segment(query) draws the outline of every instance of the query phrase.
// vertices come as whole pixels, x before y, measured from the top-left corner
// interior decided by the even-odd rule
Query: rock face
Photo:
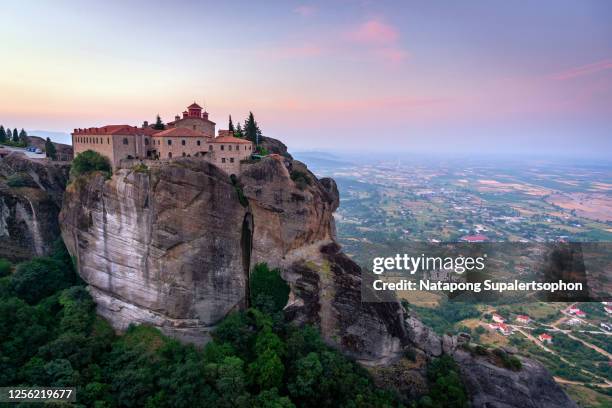
[[[338,190],[333,179],[317,179],[304,165],[283,153],[284,144],[269,142],[279,148],[278,153],[253,164],[244,164],[239,178],[233,179],[212,164],[195,158],[179,159],[164,165],[149,163],[149,168],[120,169],[107,181],[102,174],[93,174],[77,179],[68,185],[60,218],[63,238],[71,254],[76,257],[81,275],[87,283],[101,315],[107,318],[116,329],[122,330],[132,323],[148,323],[175,337],[200,344],[208,339],[210,330],[229,312],[248,306],[249,272],[258,261],[280,268],[291,289],[285,315],[290,321],[317,325],[327,342],[373,369],[392,367],[380,375],[395,382],[398,390],[409,398],[416,398],[425,391],[424,369],[427,361],[444,353],[453,355],[464,373],[473,404],[480,407],[537,406],[550,402],[562,407],[573,405],[544,369],[525,359],[523,371],[514,373],[464,353],[458,345],[467,340],[447,336],[441,338],[414,316],[408,316],[398,302],[364,303],[361,296],[363,275],[360,267],[342,253],[335,239],[334,212],[339,204]],[[411,369],[403,355],[413,351],[420,365]]]
[[[76,257],[81,275],[88,284],[101,314],[121,331],[131,323],[148,323],[157,326],[166,333],[190,342],[202,343],[207,340],[209,331],[231,311],[247,306],[249,272],[257,262],[266,262],[273,267],[280,266],[291,287],[291,303],[287,310],[295,320],[319,325],[328,341],[344,348],[357,358],[374,361],[396,357],[401,351],[402,326],[398,305],[365,307],[360,303],[360,268],[340,253],[334,242],[335,232],[333,214],[338,205],[338,191],[333,180],[318,180],[300,163],[278,155],[246,166],[238,179],[232,181],[228,175],[210,163],[196,159],[181,159],[165,165],[153,165],[147,170],[119,169],[109,181],[100,174],[93,174],[76,180],[67,187],[60,221],[64,240],[71,254]],[[292,173],[302,175],[302,185],[292,179]],[[240,200],[240,192],[246,197],[246,202]],[[328,272],[320,274],[319,265]]]
[[[516,372],[499,366],[491,355],[485,356],[476,355],[464,349],[461,345],[469,341],[469,335],[450,336],[446,335],[440,337],[414,316],[407,316],[405,321],[409,340],[414,344],[428,357],[435,357],[445,354],[451,355],[459,366],[463,382],[470,398],[470,406],[477,408],[510,408],[515,407],[538,408],[548,408],[559,407],[576,408],[575,404],[556,383],[548,371],[539,363],[533,360],[521,357],[522,368]],[[507,348],[507,352],[517,351]]]
[[[30,160],[24,155],[17,152],[0,159],[0,256],[15,261],[19,261],[46,254],[50,251],[53,243],[61,235],[57,217],[61,208],[64,189],[68,180],[69,164],[55,163],[44,160]]]
[[[515,372],[497,366],[483,357],[476,357],[465,351],[457,349],[454,353],[454,357],[459,366],[466,388],[471,397],[471,406],[475,408],[511,408],[515,407],[534,408],[557,408],[561,407],[576,408],[577,406],[555,382],[548,371],[539,362],[521,357],[522,366],[521,370]]]

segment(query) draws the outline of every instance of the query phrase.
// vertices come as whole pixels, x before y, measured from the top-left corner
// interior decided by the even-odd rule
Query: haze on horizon
[[[612,3],[605,1],[546,0],[511,4],[499,2],[407,1],[248,2],[66,1],[27,2],[7,0],[0,7],[4,18],[0,28],[0,49],[5,60],[0,65],[0,123],[13,127],[69,132],[74,128],[124,123],[137,125],[160,114],[168,122],[194,100],[205,105],[218,128],[227,128],[227,115],[242,121],[251,109],[266,135],[282,139],[292,149],[358,150],[376,152],[409,151],[536,153],[607,157],[612,149]]]

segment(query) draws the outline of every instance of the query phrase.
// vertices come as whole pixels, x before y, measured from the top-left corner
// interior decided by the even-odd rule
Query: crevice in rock
[[[250,263],[252,250],[253,234],[254,226],[252,213],[247,212],[244,217],[242,225],[241,240],[241,244],[242,262],[245,279],[245,307],[250,307]]]

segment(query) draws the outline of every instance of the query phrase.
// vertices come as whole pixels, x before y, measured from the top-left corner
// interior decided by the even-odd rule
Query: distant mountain
[[[53,131],[39,130],[27,130],[28,135],[33,136],[38,136],[45,139],[48,137],[54,142],[63,144],[72,145],[72,141],[71,137],[69,133]]]
[[[303,151],[301,152],[292,152],[292,156],[296,159],[305,163],[311,168],[328,168],[341,167],[353,164],[351,161],[339,156],[328,152],[316,151]]]

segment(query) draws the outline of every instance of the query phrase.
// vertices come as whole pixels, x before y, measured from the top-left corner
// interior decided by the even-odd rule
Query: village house
[[[567,310],[568,313],[574,315],[578,317],[585,317],[586,315],[586,313],[575,306],[570,306]]]
[[[546,333],[543,333],[539,335],[538,338],[542,343],[548,343],[548,344],[552,343],[552,336]]]
[[[495,322],[500,323],[504,323],[505,321],[505,319],[501,316],[496,313],[493,313],[492,316],[492,320]]]
[[[215,137],[215,123],[208,119],[208,113],[195,102],[183,112],[183,117],[176,116],[174,121],[168,123],[165,129],[156,129],[145,121],[141,127],[126,125],[111,125],[81,129],[74,129],[72,136],[72,143],[75,156],[87,150],[93,150],[108,158],[113,167],[118,167],[123,159],[148,159],[152,160],[161,159],[168,160],[184,157],[201,157],[205,160],[211,162],[230,174],[237,174],[240,170],[240,162],[250,158],[254,152],[253,143],[245,139],[235,137],[231,131],[225,130],[219,130],[219,135]]]
[[[525,315],[519,315],[516,317],[516,321],[519,323],[524,324],[529,324],[531,320],[529,316]]]

